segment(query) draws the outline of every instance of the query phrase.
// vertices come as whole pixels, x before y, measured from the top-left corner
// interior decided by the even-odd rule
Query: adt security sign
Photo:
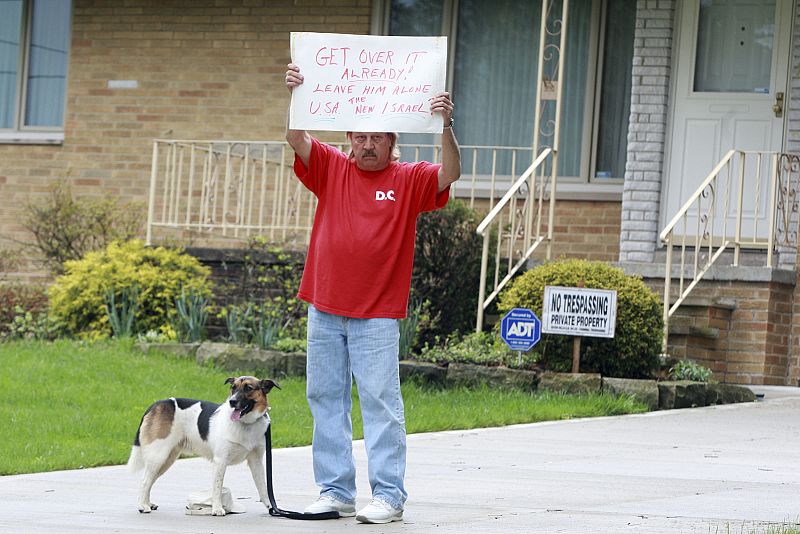
[[[501,337],[508,345],[512,350],[523,351],[529,351],[541,338],[541,321],[531,310],[523,308],[515,308],[508,312],[503,318],[501,322]]]

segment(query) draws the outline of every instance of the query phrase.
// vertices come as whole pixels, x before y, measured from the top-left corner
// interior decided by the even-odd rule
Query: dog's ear
[[[235,377],[229,377],[225,380],[224,384],[233,384],[235,381]]]
[[[276,389],[281,389],[278,385],[278,384],[273,381],[269,379],[265,379],[260,381],[260,387],[265,394],[269,393],[273,387],[278,388]]]

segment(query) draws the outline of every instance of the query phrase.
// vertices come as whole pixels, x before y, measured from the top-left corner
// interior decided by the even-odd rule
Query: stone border
[[[556,373],[493,367],[462,363],[450,363],[447,367],[429,363],[405,360],[400,362],[400,379],[414,378],[425,382],[442,386],[487,384],[495,387],[516,388],[527,391],[545,391],[574,394],[601,392],[620,395],[629,395],[647,405],[651,411],[756,401],[755,394],[745,386],[684,381],[662,381],[605,377],[592,373]],[[194,359],[201,365],[214,364],[226,370],[249,368],[255,373],[277,379],[293,376],[305,376],[306,356],[303,352],[289,353],[213,342],[190,344],[168,343],[137,343],[138,348],[147,354],[158,352]]]
[[[247,368],[271,378],[278,379],[290,376],[305,376],[306,362],[306,354],[302,352],[290,353],[271,350],[264,350],[254,347],[248,347],[226,343],[211,342],[195,343],[153,343],[139,342],[136,346],[146,354],[159,352],[189,359],[195,359],[198,364],[203,365],[213,364],[225,370],[235,370],[243,368]]]

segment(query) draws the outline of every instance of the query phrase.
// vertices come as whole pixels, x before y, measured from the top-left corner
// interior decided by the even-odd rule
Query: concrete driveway
[[[258,500],[246,466],[230,467],[225,484],[248,512],[220,518],[184,515],[187,494],[210,486],[210,465],[202,459],[181,460],[154,486],[153,499],[161,508],[148,516],[136,511],[137,476],[120,466],[62,472],[0,477],[0,533],[236,533],[249,532],[282,533],[555,533],[623,532],[642,533],[762,533],[766,524],[800,522],[800,388],[754,387],[765,399],[755,403],[658,412],[648,414],[521,425],[501,428],[409,435],[407,486],[410,495],[404,522],[387,525],[359,525],[353,518],[318,522],[296,521],[270,517]],[[310,447],[275,450],[275,480],[278,505],[299,511],[317,496],[311,473]],[[363,443],[355,446],[362,506],[369,500]]]

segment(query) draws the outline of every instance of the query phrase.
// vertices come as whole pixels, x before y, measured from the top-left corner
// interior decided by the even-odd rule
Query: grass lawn
[[[0,475],[37,472],[126,463],[138,424],[145,409],[156,400],[173,396],[224,402],[228,389],[223,380],[233,374],[251,374],[245,369],[235,373],[197,365],[194,361],[166,355],[145,356],[128,341],[91,343],[59,341],[53,343],[17,342],[0,344],[0,437]],[[458,388],[445,390],[405,382],[403,386],[408,433],[497,426],[538,421],[644,412],[647,407],[630,399],[601,395],[579,396],[533,395],[519,391]],[[309,445],[311,438],[312,421],[305,399],[305,380],[294,378],[279,381],[281,389],[270,392],[274,447]],[[361,424],[357,400],[354,395],[354,429],[357,438],[361,438]]]

